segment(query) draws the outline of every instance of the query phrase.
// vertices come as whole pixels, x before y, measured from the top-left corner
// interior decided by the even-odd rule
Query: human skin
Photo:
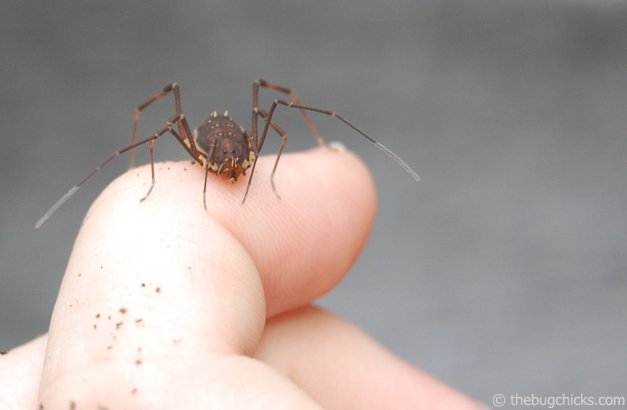
[[[59,292],[48,333],[0,357],[0,407],[10,409],[42,408],[47,409],[175,409],[180,408],[337,409],[475,409],[484,408],[473,400],[403,362],[351,324],[313,305],[314,300],[329,291],[344,277],[359,254],[372,227],[377,201],[372,179],[361,161],[350,152],[319,149],[283,156],[276,175],[276,185],[282,199],[275,197],[268,180],[274,157],[260,159],[246,205],[241,205],[246,178],[233,185],[215,176],[208,179],[207,211],[202,207],[203,170],[187,161],[156,163],[156,186],[148,198],[140,203],[150,184],[150,169],[146,166],[132,169],[111,183],[93,204],[80,230]]]

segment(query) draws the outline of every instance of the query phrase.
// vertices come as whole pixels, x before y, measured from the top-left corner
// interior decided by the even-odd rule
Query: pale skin
[[[372,179],[363,164],[351,153],[317,149],[282,157],[275,183],[282,199],[275,198],[268,180],[273,157],[261,158],[246,205],[240,205],[247,177],[233,185],[216,177],[209,178],[206,212],[202,203],[203,170],[187,161],[156,163],[156,185],[148,200],[139,203],[150,183],[150,167],[135,168],[114,181],[93,204],[78,235],[57,300],[48,333],[0,356],[0,407],[6,409],[89,409],[315,409],[319,408],[340,409],[481,409],[475,401],[403,362],[350,323],[312,305],[315,299],[331,290],[345,276],[364,245],[375,216],[376,198]]]

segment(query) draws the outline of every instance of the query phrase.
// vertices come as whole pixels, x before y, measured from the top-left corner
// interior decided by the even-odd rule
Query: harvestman
[[[229,117],[228,112],[221,114],[214,111],[193,133],[182,110],[179,86],[175,83],[169,84],[149,99],[135,108],[131,144],[114,152],[57,201],[36,224],[36,228],[40,228],[58,209],[98,172],[115,158],[129,151],[131,159],[131,167],[135,165],[135,152],[137,147],[148,143],[150,156],[151,174],[151,185],[147,192],[139,201],[144,201],[151,193],[155,184],[154,159],[154,145],[159,138],[168,133],[174,136],[191,157],[206,170],[203,191],[203,202],[206,210],[206,190],[208,173],[219,175],[233,183],[250,168],[250,175],[242,203],[246,200],[256,165],[256,160],[265,142],[269,127],[273,128],[281,138],[281,143],[270,177],[272,187],[275,194],[279,198],[274,182],[274,177],[278,163],[287,142],[287,135],[272,119],[278,105],[300,110],[306,123],[319,144],[329,147],[318,131],[308,113],[315,112],[337,118],[365,138],[390,157],[414,179],[420,181],[418,174],[398,156],[382,144],[374,140],[334,111],[301,105],[300,99],[291,89],[260,79],[253,83],[251,134]],[[174,95],[176,115],[167,120],[164,126],[151,136],[142,140],[136,140],[140,113],[153,103],[170,94]],[[288,95],[289,100],[275,99],[269,111],[262,110],[259,106],[259,88],[264,88]],[[265,122],[260,138],[258,133],[259,117]]]

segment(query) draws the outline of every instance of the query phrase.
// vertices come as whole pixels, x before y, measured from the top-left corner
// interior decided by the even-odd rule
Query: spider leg
[[[207,211],[206,198],[207,181],[208,181],[209,168],[207,167],[205,167],[205,174],[203,190],[203,203],[205,211]]]
[[[167,85],[160,91],[144,102],[136,107],[134,111],[134,121],[131,139],[131,146],[137,141],[137,135],[140,113],[157,101],[171,93],[174,95],[176,115],[182,115],[182,110],[180,92],[179,87],[177,83],[172,83]],[[133,168],[136,164],[136,151],[134,148],[130,150],[130,168]],[[191,137],[191,131],[188,125],[187,127],[188,137]],[[183,126],[187,125],[186,121],[182,123]],[[186,131],[179,130],[183,135]]]
[[[134,121],[131,140],[130,159],[130,166],[132,169],[135,165],[136,153],[136,146],[132,146],[136,143],[139,120],[139,117],[142,111],[159,100],[171,93],[174,95],[176,115],[171,119],[172,123],[168,130],[181,144],[188,153],[196,162],[201,163],[201,159],[204,155],[198,149],[195,142],[191,128],[186,118],[182,112],[182,108],[180,92],[180,86],[176,83],[172,83],[167,85],[160,91],[154,95],[149,99],[135,108],[134,115]],[[154,186],[154,140],[149,145],[152,180],[151,188],[148,192],[141,200],[142,201],[148,197]],[[178,132],[172,127],[176,124],[178,128]]]
[[[275,100],[273,106],[279,104],[289,108],[294,108],[296,109],[320,113],[332,117],[336,118],[355,131],[386,154],[393,160],[408,174],[418,183],[420,180],[420,176],[402,159],[396,154],[384,145],[369,136],[350,122],[338,114],[334,111],[313,107],[296,104],[292,101],[279,100]]]
[[[277,191],[273,178],[280,158],[287,142],[287,133],[271,120],[271,114],[268,113],[258,108],[253,112],[264,119],[265,123],[262,133],[261,140],[259,141],[258,148],[255,149],[255,157],[257,158],[265,142],[269,127],[270,125],[281,138],[281,143],[273,169],[271,176],[271,184],[275,195],[280,199],[280,196]],[[244,197],[241,204],[244,204],[250,188],[257,162],[256,160],[252,166],[250,175]],[[256,134],[257,123],[253,121],[253,133]],[[274,105],[270,112],[274,112]],[[252,147],[255,147],[254,142]]]
[[[173,127],[182,121],[186,121],[184,115],[177,115],[168,120],[165,125],[151,136],[123,148],[117,150],[103,161],[80,181],[62,196],[39,220],[34,228],[38,229],[69,199],[85,184],[90,180],[101,170],[109,164],[114,159],[145,144],[149,144],[151,163],[151,185],[146,195],[139,201],[144,201],[150,194],[155,184],[154,163],[154,143],[165,134],[169,132],[185,147],[189,150],[185,143],[183,138],[175,131]]]
[[[253,84],[253,111],[259,108],[258,100],[259,90],[260,87],[287,95],[297,106],[302,106],[301,100],[298,96],[292,89],[273,83],[261,79],[257,79]],[[300,110],[306,124],[320,145],[329,147],[327,143],[320,134],[309,114],[307,109],[304,108]],[[255,135],[256,123],[255,114],[253,112],[253,132]]]
[[[273,83],[268,82],[262,79],[253,82],[253,133],[256,134],[256,119],[255,110],[258,110],[258,96],[260,87],[282,93],[290,97],[290,101],[279,99],[274,102],[290,108],[299,109],[307,125],[319,144],[330,148],[321,136],[308,113],[309,112],[315,112],[337,118],[369,141],[393,160],[407,173],[416,181],[420,181],[420,177],[405,161],[384,145],[375,140],[334,111],[307,106],[303,106],[297,94],[292,89]],[[271,108],[270,112],[274,113]]]

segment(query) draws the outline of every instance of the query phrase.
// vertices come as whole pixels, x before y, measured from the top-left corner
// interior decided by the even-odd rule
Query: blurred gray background
[[[98,192],[127,167],[127,159],[119,159],[80,192],[39,231],[33,229],[38,218],[64,192],[106,156],[129,141],[133,107],[172,80],[182,86],[183,108],[193,125],[215,110],[229,109],[234,118],[249,127],[252,81],[260,77],[295,88],[305,103],[336,110],[404,157],[424,178],[416,185],[393,162],[339,122],[315,116],[324,136],[342,141],[365,159],[377,181],[380,205],[376,228],[363,255],[346,280],[320,303],[356,324],[404,359],[488,404],[495,393],[627,395],[627,2],[614,1],[443,0],[210,2],[159,0],[130,2],[65,1],[61,2],[5,1],[0,6],[0,128],[0,350],[5,350],[46,331],[57,290],[81,219]],[[297,113],[283,111],[278,120],[292,136],[287,149],[298,150],[316,145]],[[142,116],[142,133],[153,132],[173,112],[169,101]],[[186,157],[175,142],[163,140],[156,152],[160,160]]]

